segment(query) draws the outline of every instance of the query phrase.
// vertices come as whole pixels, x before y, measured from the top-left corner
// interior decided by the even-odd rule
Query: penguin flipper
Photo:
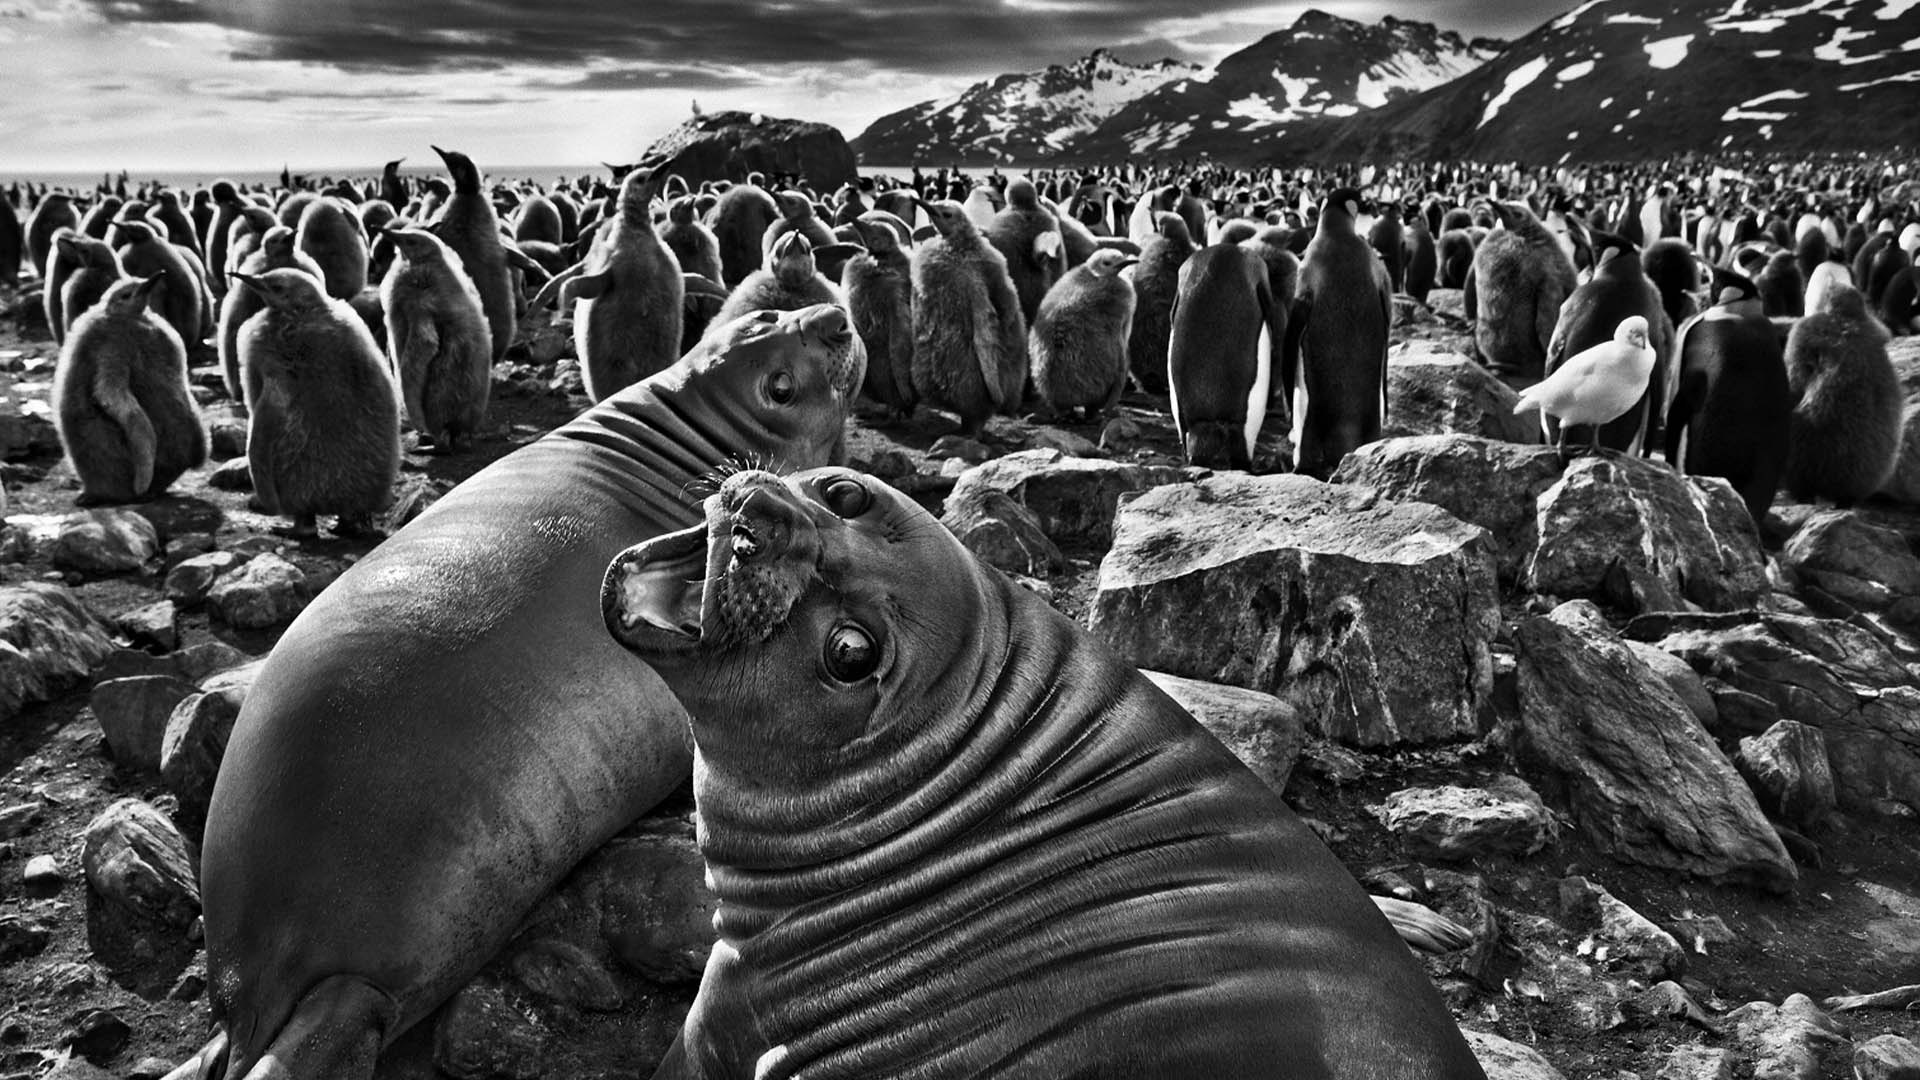
[[[582,259],[558,274],[548,278],[529,303],[530,310],[541,310],[555,300],[563,286],[583,271],[586,260]]]
[[[1667,463],[1683,475],[1687,474],[1682,452],[1685,434],[1699,401],[1704,395],[1706,378],[1705,373],[1697,370],[1682,375],[1667,413],[1664,435],[1664,447]]]
[[[1477,300],[1477,279],[1476,266],[1470,263],[1463,284],[1463,315],[1469,323],[1477,323],[1478,319]]]
[[[1266,273],[1261,273],[1256,280],[1256,293],[1267,332],[1266,360],[1271,364],[1272,343],[1279,342],[1284,347],[1288,339],[1290,323],[1287,310],[1277,301]],[[1283,427],[1291,428],[1291,385],[1287,384],[1288,393],[1280,395],[1281,403],[1280,418]],[[1266,375],[1270,380],[1273,374],[1270,369]]]
[[[560,290],[563,306],[568,300],[579,299],[599,299],[612,284],[612,275],[608,270],[593,274],[581,274],[575,277]]]
[[[528,280],[537,285],[542,285],[550,280],[551,276],[545,269],[517,246],[510,244],[502,244],[501,249],[509,265],[518,268],[526,275]]]
[[[1281,366],[1281,382],[1290,400],[1300,381],[1300,350],[1305,328],[1310,320],[1314,305],[1313,293],[1302,293],[1297,296],[1291,311],[1285,321]]]
[[[121,427],[127,442],[131,459],[132,492],[136,497],[146,492],[153,479],[156,435],[150,418],[133,394],[126,378],[127,369],[124,364],[102,362],[96,372],[91,389],[94,400]]]

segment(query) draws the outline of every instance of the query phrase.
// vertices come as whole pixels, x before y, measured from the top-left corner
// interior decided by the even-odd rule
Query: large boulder
[[[649,147],[637,165],[654,170],[652,185],[660,188],[668,175],[680,175],[694,188],[707,181],[745,181],[750,173],[760,172],[770,179],[786,174],[801,177],[816,191],[829,192],[858,177],[858,164],[843,134],[829,125],[798,120],[773,118],[741,111],[725,111],[692,117]]]
[[[1641,611],[1673,606],[1670,600],[1681,597],[1707,609],[1725,611],[1752,607],[1769,589],[1760,537],[1740,498],[1723,479],[1680,476],[1667,466],[1628,456],[1612,454],[1581,457],[1568,467],[1561,481],[1540,496],[1537,506],[1537,544],[1526,566],[1524,582],[1532,592],[1564,597],[1609,596],[1618,601],[1625,599],[1616,583],[1624,577],[1638,598],[1644,591],[1662,599],[1653,607],[1637,602]]]
[[[1564,468],[1555,448],[1528,446],[1466,435],[1429,435],[1386,439],[1361,446],[1347,455],[1332,475],[1333,482],[1372,488],[1387,500],[1428,502],[1489,531],[1501,582],[1515,583],[1536,538],[1535,499],[1558,480]]]
[[[1538,443],[1542,437],[1535,417],[1513,415],[1518,393],[1470,358],[1428,341],[1407,341],[1391,349],[1388,356],[1388,407],[1384,432],[1387,436],[1463,434],[1516,443]]]
[[[1386,502],[1369,491],[1293,475],[1256,477],[1236,473],[1157,488],[1120,505],[1112,548],[1102,564],[1088,623],[1094,632],[1142,668],[1273,693],[1297,709],[1314,732],[1364,747],[1433,742],[1475,734],[1477,714],[1492,687],[1491,641],[1499,625],[1494,569],[1486,533],[1429,504]]]
[[[1619,641],[1546,616],[1525,619],[1515,631],[1520,705],[1519,751],[1522,761],[1572,813],[1579,830],[1622,861],[1714,879],[1747,882],[1778,890],[1790,888],[1798,873],[1749,789],[1700,722],[1661,679]]]
[[[1272,694],[1192,680],[1156,671],[1142,671],[1147,678],[1183,708],[1261,778],[1277,794],[1282,793],[1304,744],[1304,728],[1298,712]]]
[[[86,676],[115,650],[107,628],[82,605],[76,594],[63,586],[43,583],[28,583],[0,588],[0,721],[11,720],[23,706],[47,699]]]
[[[1132,464],[1096,458],[1070,456],[1054,449],[1033,449],[1009,454],[968,469],[958,479],[948,501],[966,501],[980,488],[1000,490],[1032,512],[1045,532],[1055,543],[1081,545],[1103,550],[1111,543],[1114,518],[1121,495],[1184,480],[1184,470],[1173,466]]]
[[[1810,586],[1858,610],[1888,612],[1891,619],[1910,628],[1920,621],[1920,564],[1900,532],[1870,523],[1854,511],[1828,510],[1812,514],[1783,546],[1781,561],[1797,573],[1803,589]]]
[[[1846,811],[1920,811],[1920,680],[1875,631],[1852,623],[1763,611],[1736,617],[1678,617],[1629,626],[1629,632],[1653,639],[1662,649],[1683,658],[1697,670],[1772,705],[1780,715],[1821,730],[1839,806]]]

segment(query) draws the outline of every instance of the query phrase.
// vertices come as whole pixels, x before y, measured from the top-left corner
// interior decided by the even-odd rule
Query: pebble
[[[23,884],[31,895],[48,895],[57,892],[65,880],[54,857],[50,855],[41,855],[31,858],[25,865],[22,876]]]

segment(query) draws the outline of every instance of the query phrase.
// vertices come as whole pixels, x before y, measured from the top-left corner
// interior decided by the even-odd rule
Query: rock
[[[985,486],[976,487],[964,497],[959,497],[957,492],[946,500],[942,523],[970,550],[985,562],[1009,573],[1040,577],[1065,568],[1065,558],[1033,513],[1001,491]]]
[[[1387,422],[1384,433],[1387,437],[1461,434],[1514,443],[1540,443],[1539,425],[1533,418],[1513,415],[1519,394],[1473,360],[1428,341],[1413,340],[1394,346],[1388,353]]]
[[[576,349],[571,324],[548,323],[535,329],[527,341],[530,359],[535,366],[545,366],[553,364],[562,359],[576,356]]]
[[[1734,1080],[1734,1055],[1727,1049],[1694,1045],[1687,1045],[1673,1049],[1653,1075],[1653,1080]]]
[[[191,695],[179,702],[167,720],[159,766],[162,781],[178,800],[182,819],[195,823],[203,822],[218,770],[247,690],[243,687],[229,687]]]
[[[1822,821],[1836,808],[1837,800],[1824,737],[1820,729],[1790,720],[1780,720],[1761,735],[1741,739],[1734,761],[1742,776],[1748,780],[1764,810],[1802,829]]]
[[[1754,1080],[1813,1080],[1822,1075],[1821,1060],[1832,1048],[1848,1046],[1846,1030],[1804,995],[1795,993],[1777,1007],[1767,1002],[1752,1002],[1727,1015],[1727,1019],[1736,1039],[1752,1056]]]
[[[148,675],[110,680],[96,684],[88,701],[115,761],[124,767],[149,773],[159,773],[168,721],[176,705],[198,690],[194,684],[170,675]]]
[[[244,461],[247,453],[248,423],[245,419],[229,415],[210,418],[208,425],[210,459],[225,462],[231,459]]]
[[[1513,797],[1479,788],[1448,786],[1433,788],[1410,788],[1392,793],[1377,813],[1386,829],[1397,836],[1412,858],[1460,861],[1492,856],[1525,856],[1540,851],[1552,834],[1552,820],[1538,798]]]
[[[1920,677],[1894,654],[1884,639],[1869,630],[1845,622],[1758,611],[1734,626],[1675,624],[1658,645],[1687,661],[1697,671],[1713,673],[1729,686],[1769,702],[1779,714],[1820,729],[1825,743],[1838,806],[1850,812],[1880,813],[1888,803],[1920,813]],[[1726,700],[1721,700],[1722,719],[1726,724]]]
[[[1271,694],[1193,680],[1154,671],[1142,671],[1144,675],[1198,721],[1262,779],[1277,795],[1282,793],[1304,743],[1304,725],[1296,710]]]
[[[216,539],[212,533],[202,532],[190,532],[173,536],[169,541],[166,556],[169,569],[188,559],[209,553],[216,549]]]
[[[127,1075],[127,1080],[160,1080],[172,1072],[176,1064],[165,1059],[154,1057],[146,1057],[137,1062]]]
[[[410,476],[402,480],[392,504],[382,516],[382,525],[389,533],[396,532],[428,509],[451,489],[453,485],[443,480],[420,476]]]
[[[48,699],[87,676],[91,669],[115,650],[105,626],[96,619],[65,586],[41,582],[0,587],[0,722],[11,720],[23,706]]]
[[[1153,444],[1154,429],[1136,419],[1125,416],[1117,416],[1105,422],[1097,444],[1100,450],[1109,454],[1129,454],[1139,450],[1150,449]]]
[[[1668,1020],[1682,1020],[1718,1034],[1718,1026],[1687,990],[1677,982],[1661,981],[1628,1001],[1628,1008],[1632,1013],[1650,1023]]]
[[[1682,477],[1663,465],[1619,454],[1576,458],[1559,482],[1538,497],[1537,541],[1524,569],[1523,582],[1533,592],[1558,596],[1605,596],[1608,576],[1617,564],[1659,582],[1667,591],[1714,611],[1750,608],[1769,589],[1759,537],[1743,503],[1726,482],[1716,478]]]
[[[867,464],[864,470],[880,479],[891,481],[913,475],[916,471],[916,466],[911,455],[897,448],[886,448],[876,453]]]
[[[179,646],[178,610],[172,601],[162,600],[127,611],[115,617],[115,625],[137,646],[151,647],[163,652],[171,651]]]
[[[1731,687],[1718,679],[1709,678],[1702,681],[1714,703],[1716,723],[1711,730],[1719,737],[1738,736],[1762,733],[1781,719],[1779,708],[1770,701],[1757,695]]]
[[[1332,475],[1332,482],[1372,488],[1387,500],[1424,502],[1436,505],[1462,520],[1488,530],[1502,583],[1515,583],[1535,542],[1535,499],[1555,483],[1564,470],[1556,450],[1547,446],[1524,446],[1465,435],[1430,435],[1387,439],[1358,447],[1343,459]]]
[[[40,897],[52,896],[66,881],[54,856],[43,854],[28,859],[22,869],[22,883],[29,895]]]
[[[971,498],[982,488],[1001,491],[1033,513],[1044,533],[1057,544],[1082,545],[1104,551],[1112,542],[1113,518],[1122,495],[1184,480],[1183,470],[1169,466],[1135,465],[1101,459],[1069,456],[1051,448],[1017,452],[981,464],[960,475],[949,501]]]
[[[705,865],[690,835],[623,835],[603,846],[576,870],[567,888],[582,897],[584,906],[599,913],[600,928],[617,962],[662,986],[691,986],[698,983],[713,943],[712,914],[717,904],[705,885]]]
[[[1461,1032],[1489,1080],[1564,1080],[1561,1073],[1536,1051],[1496,1035],[1469,1030],[1462,1028]]]
[[[1814,514],[1787,542],[1782,551],[1782,562],[1797,574],[1803,586],[1810,585],[1858,610],[1881,611],[1920,597],[1920,558],[1916,558],[1901,533],[1871,524],[1852,511],[1828,510]]]
[[[279,555],[265,553],[256,556],[239,568],[219,577],[205,595],[211,612],[232,626],[239,628],[265,628],[289,623],[309,602],[306,574]]]
[[[1052,451],[1073,458],[1097,458],[1101,452],[1096,443],[1072,432],[1048,427],[1036,429],[1027,441],[1030,450]]]
[[[1719,713],[1715,698],[1700,675],[1684,661],[1652,645],[1627,639],[1624,644],[1657,676],[1673,691],[1675,695],[1710,732],[1718,729]]]
[[[131,1037],[131,1028],[110,1009],[88,1009],[72,1018],[59,1038],[60,1045],[70,1047],[78,1055],[96,1064],[104,1064],[124,1049]]]
[[[141,919],[184,931],[200,914],[200,901],[196,881],[185,841],[166,816],[138,799],[121,799],[103,810],[86,828],[81,860],[92,892],[111,906]]]
[[[40,1075],[39,1080],[116,1080],[113,1074],[91,1063],[83,1057],[73,1056],[61,1061],[49,1071]]]
[[[1911,505],[1920,504],[1920,399],[1914,399],[1911,388],[1903,410],[1902,433],[1893,471],[1879,492],[1897,501]]]
[[[668,175],[681,175],[696,191],[704,182],[716,180],[745,181],[752,171],[772,176],[791,175],[803,178],[814,191],[829,192],[859,177],[854,152],[838,130],[828,125],[797,120],[773,118],[741,111],[721,111],[692,117],[651,145],[637,164],[654,170],[655,194]]]
[[[234,457],[224,461],[210,472],[207,479],[208,485],[217,490],[233,492],[250,492],[254,490],[249,459],[245,457]]]
[[[0,807],[0,841],[11,840],[29,831],[39,822],[41,815],[40,805],[36,802],[28,802],[4,807]]]
[[[134,676],[167,674],[191,682],[200,682],[216,672],[223,672],[250,662],[247,654],[223,642],[215,640],[198,643],[163,656],[157,656],[135,649],[117,649],[95,671],[97,682]]]
[[[1154,489],[1119,507],[1114,544],[1103,561],[1088,623],[1095,633],[1141,668],[1274,693],[1299,710],[1311,731],[1362,746],[1433,742],[1475,733],[1479,705],[1492,689],[1489,644],[1499,624],[1493,565],[1484,531],[1423,503],[1388,503],[1361,489],[1290,475],[1255,477],[1234,473]]]
[[[988,460],[992,455],[991,450],[982,443],[959,435],[946,435],[936,440],[927,450],[928,460],[957,459],[973,465]]]
[[[228,551],[216,551],[184,560],[172,568],[166,576],[164,586],[168,599],[185,606],[192,607],[202,602],[214,583],[218,578],[248,561],[247,557]]]
[[[1588,935],[1576,952],[1611,971],[1619,971],[1651,983],[1680,975],[1685,966],[1685,953],[1676,939],[1599,885],[1577,875],[1559,882],[1561,916],[1571,930]]]
[[[123,508],[99,508],[68,516],[54,543],[50,555],[54,566],[87,574],[112,574],[138,570],[162,551],[159,535],[151,521],[136,511]]]
[[[1485,880],[1480,875],[1420,867],[1417,878],[1422,890],[1411,897],[1466,928],[1472,935],[1472,943],[1462,949],[1443,956],[1425,958],[1428,970],[1439,977],[1462,976],[1481,986],[1491,988],[1500,985],[1494,971],[1504,948],[1501,923],[1497,908],[1489,896]]]
[[[1521,721],[1516,747],[1522,760],[1557,787],[1581,831],[1606,851],[1628,862],[1785,890],[1798,878],[1792,862],[1746,786],[1693,714],[1625,645],[1607,637],[1575,632],[1548,618],[1534,617],[1522,621],[1516,630]]]
[[[197,1001],[205,992],[208,984],[203,953],[193,964],[180,974],[168,990],[166,996],[168,1000],[183,1002]]]
[[[1877,1036],[1855,1046],[1852,1057],[1852,1064],[1856,1080],[1920,1080],[1920,1047],[1910,1040],[1899,1035],[1889,1033]]]
[[[442,1010],[434,1032],[433,1063],[443,1072],[459,1080],[533,1080],[543,1074],[544,1035],[538,1026],[509,1002],[500,986],[486,982],[477,982],[462,989]]]
[[[52,929],[45,921],[20,914],[0,915],[0,965],[7,965],[42,952],[52,939]]]
[[[577,945],[563,940],[540,939],[521,946],[515,950],[509,962],[509,970],[516,980],[529,991],[549,1001],[589,1011],[610,1012],[621,1008],[625,996],[599,960]]]

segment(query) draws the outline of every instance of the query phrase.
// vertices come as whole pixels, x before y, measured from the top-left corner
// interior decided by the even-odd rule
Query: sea
[[[156,181],[177,189],[192,190],[223,179],[245,188],[278,186],[281,176],[280,169],[203,171],[188,168],[134,169],[88,172],[68,170],[8,171],[0,164],[0,189],[16,182],[75,190],[92,190],[103,183],[110,187],[118,183],[123,171],[129,188]],[[608,177],[606,167],[598,163],[485,166],[486,176],[498,180],[530,180],[546,185],[583,176]],[[380,177],[381,164],[291,170],[290,174],[320,183],[342,179],[361,181]],[[914,166],[861,165],[861,175],[907,178]],[[402,165],[401,176],[422,178],[446,175],[436,160],[416,166]],[[1002,172],[1015,173],[1025,170],[1017,166],[1001,166]]]

